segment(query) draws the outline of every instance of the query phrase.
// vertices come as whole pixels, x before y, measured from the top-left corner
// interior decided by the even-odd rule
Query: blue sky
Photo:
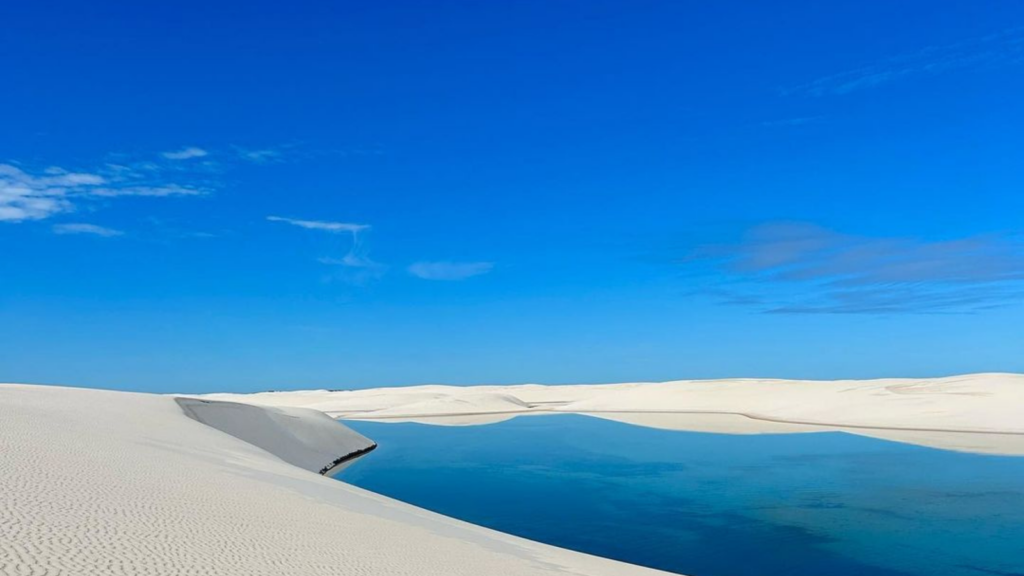
[[[348,2],[6,3],[0,10],[4,78],[0,106],[0,379],[167,392],[365,386],[420,383],[591,382],[745,376],[812,378],[938,375],[977,371],[1024,371],[1024,5],[1019,2],[560,2]]]

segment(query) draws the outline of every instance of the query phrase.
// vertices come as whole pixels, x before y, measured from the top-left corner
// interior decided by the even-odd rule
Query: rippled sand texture
[[[654,575],[658,572],[541,545],[460,522],[382,497],[311,472],[323,466],[319,456],[340,455],[368,441],[317,413],[304,410],[265,411],[248,407],[208,405],[201,409],[203,423],[187,416],[174,398],[144,394],[0,384],[0,575],[269,575],[494,576],[584,574],[599,576]]]

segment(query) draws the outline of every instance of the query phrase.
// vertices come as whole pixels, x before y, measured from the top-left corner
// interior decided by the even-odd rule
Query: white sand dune
[[[658,572],[543,545],[450,519],[326,478],[316,472],[331,468],[340,458],[371,448],[372,441],[336,423],[330,417],[468,424],[527,415],[577,413],[659,428],[744,434],[840,431],[941,448],[1004,454],[1024,454],[1024,375],[980,374],[948,378],[818,382],[771,380],[686,381],[588,386],[431,386],[353,391],[284,392],[192,398],[28,385],[0,385],[0,575],[292,575],[296,574],[493,576],[550,575],[634,576]]]
[[[291,406],[270,408],[133,393],[22,385],[0,385],[0,572],[3,576],[168,575],[525,576],[556,575],[639,576],[663,573],[535,543],[434,514],[316,474],[340,456],[369,447],[371,442],[314,410]],[[442,400],[442,406],[461,405]]]
[[[585,414],[645,426],[681,430],[745,434],[839,431],[939,448],[983,453],[1024,455],[1024,374],[976,374],[946,378],[813,381],[754,379],[703,380],[603,385],[544,386],[538,385],[464,387],[449,386],[422,386],[351,391],[311,391],[209,396],[215,398],[262,405],[316,408],[336,418],[470,425],[519,416],[565,413]]]

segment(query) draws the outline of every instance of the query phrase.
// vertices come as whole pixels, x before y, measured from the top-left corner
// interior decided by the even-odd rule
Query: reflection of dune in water
[[[732,434],[772,434],[834,431],[834,429],[795,424],[757,420],[738,414],[725,414],[672,412],[650,413],[608,411],[597,413],[585,413],[592,416],[640,426],[669,430]]]
[[[746,435],[755,434],[772,434],[842,432],[884,440],[955,451],[999,455],[1024,455],[1024,435],[943,431],[908,430],[864,427],[833,427],[761,420],[737,414],[603,412],[587,414],[596,417],[644,427],[680,431]]]
[[[846,432],[874,438],[941,449],[982,454],[1017,456],[1024,456],[1024,435],[1018,434],[971,433],[955,432],[923,431],[880,429],[840,429]]]
[[[993,455],[1024,456],[1024,435],[966,432],[891,429],[885,428],[828,426],[759,420],[738,414],[688,413],[654,412],[649,413],[608,411],[580,414],[636,426],[675,431],[743,435],[841,432],[883,440],[954,451]],[[443,416],[415,416],[383,419],[357,418],[352,419],[382,422],[406,422],[445,426],[472,426],[498,423],[525,416],[537,416],[567,413],[545,411],[516,413]]]
[[[493,413],[491,414],[453,415],[421,416],[386,418],[351,418],[351,420],[362,420],[379,422],[402,423],[414,423],[444,426],[471,426],[493,424],[510,420],[519,416],[529,415],[531,413]]]
[[[758,379],[696,380],[654,383],[554,386],[534,385],[461,387],[436,385],[351,391],[307,391],[211,396],[220,399],[256,404],[315,408],[339,419],[404,422],[459,426],[494,423],[524,415],[581,414],[642,426],[682,431],[736,434],[778,434],[840,431],[869,437],[950,450],[989,454],[1024,455],[1024,374],[976,374],[944,378],[813,381]]]

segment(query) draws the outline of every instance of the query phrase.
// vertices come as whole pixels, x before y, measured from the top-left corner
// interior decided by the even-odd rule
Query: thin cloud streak
[[[66,223],[64,224],[57,224],[52,227],[53,233],[64,235],[72,234],[81,235],[92,235],[104,237],[114,237],[124,235],[122,231],[88,223]]]
[[[245,149],[236,147],[235,150],[239,158],[257,164],[265,164],[279,162],[283,162],[283,154],[281,150],[269,148],[265,149]]]
[[[927,47],[914,52],[891,57],[869,65],[824,77],[782,90],[782,95],[819,97],[831,95],[846,95],[853,92],[874,87],[908,77],[936,75],[959,69],[987,66],[991,67],[1014,65],[1024,62],[1024,28],[1013,28],[984,36],[944,45]]]
[[[268,221],[285,223],[302,228],[337,233],[347,232],[355,234],[361,231],[367,230],[371,227],[369,225],[341,222],[327,221],[307,220],[276,216],[267,216]]]
[[[206,194],[205,190],[174,184],[159,186],[126,186],[113,188],[105,187],[99,187],[89,191],[89,196],[102,197],[122,197],[129,196],[152,197],[187,196],[196,196]]]
[[[185,160],[204,157],[208,156],[209,154],[206,150],[196,147],[187,147],[183,149],[175,151],[171,151],[160,153],[165,158],[171,160]]]

